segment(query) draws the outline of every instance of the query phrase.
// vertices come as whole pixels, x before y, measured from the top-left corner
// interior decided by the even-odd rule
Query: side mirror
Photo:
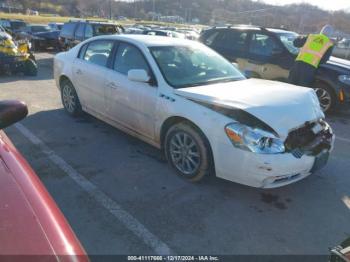
[[[14,100],[7,100],[3,101],[0,101],[0,129],[6,128],[7,127],[23,119],[27,116],[28,112],[28,109],[26,105],[22,102]]]
[[[131,81],[146,83],[149,83],[151,78],[150,77],[146,71],[142,69],[133,69],[128,71],[128,79]]]

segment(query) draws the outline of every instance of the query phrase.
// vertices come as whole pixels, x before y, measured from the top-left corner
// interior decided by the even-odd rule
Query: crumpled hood
[[[314,120],[325,117],[319,105],[318,99],[315,93],[312,89],[301,87],[279,82],[255,79],[225,83],[216,84],[204,86],[185,88],[174,90],[174,93],[189,99],[227,108],[241,109],[255,116],[270,126],[279,134],[281,138],[286,138],[290,130],[302,126],[305,122]]]

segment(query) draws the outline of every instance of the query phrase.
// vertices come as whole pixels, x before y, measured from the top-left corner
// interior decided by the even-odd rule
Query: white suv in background
[[[56,83],[61,93],[63,105],[68,113],[75,117],[84,111],[110,124],[159,148],[163,149],[169,162],[181,176],[191,181],[198,181],[210,173],[224,179],[255,187],[270,188],[282,186],[301,180],[326,165],[335,138],[325,119],[314,90],[278,82],[254,79],[247,80],[233,65],[208,47],[196,42],[181,39],[151,36],[133,35],[98,36],[87,40],[69,51],[56,55],[54,63],[54,71]]]

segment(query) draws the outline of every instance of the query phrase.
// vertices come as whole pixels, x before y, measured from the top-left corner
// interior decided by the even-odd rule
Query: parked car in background
[[[67,113],[76,116],[85,111],[110,124],[159,148],[164,150],[168,160],[180,176],[191,181],[199,181],[206,175],[215,173],[217,177],[258,188],[272,188],[287,185],[305,178],[326,165],[334,142],[334,136],[330,126],[326,123],[315,92],[311,89],[293,86],[285,83],[256,79],[246,79],[238,69],[221,56],[201,43],[182,39],[161,37],[140,35],[121,35],[96,37],[84,42],[67,52],[59,53],[54,60],[54,75],[57,86],[61,93],[62,102]]]
[[[337,46],[341,48],[350,48],[350,39],[347,39],[346,38],[342,39],[342,40],[338,42]]]
[[[143,33],[145,35],[162,36],[168,37],[172,37],[172,33],[171,31],[163,30],[157,30],[151,29],[149,30],[144,30]]]
[[[60,31],[62,28],[64,24],[62,23],[49,23],[48,26],[54,31]]]
[[[199,39],[200,35],[200,34],[195,31],[191,29],[178,29],[177,32],[180,33],[184,34],[186,38],[187,39],[197,41]]]
[[[18,33],[22,31],[27,25],[24,21],[20,20],[1,19],[0,19],[0,25],[8,31],[12,36],[16,38],[17,34]]]
[[[216,27],[203,31],[200,41],[218,52],[231,62],[237,63],[240,70],[250,77],[282,81],[287,81],[290,70],[299,51],[299,48],[294,47],[293,42],[298,36],[296,33],[279,29],[272,29],[250,26],[231,26],[229,27]],[[322,109],[326,112],[340,105],[350,106],[350,62],[332,57],[328,63],[321,65],[317,72],[315,81],[312,87],[317,93]]]
[[[350,238],[349,238],[336,247],[331,249],[331,253],[330,257],[329,262],[350,262]]]
[[[173,31],[171,31],[171,36],[175,38],[186,39],[186,35],[184,33]]]
[[[17,150],[10,140],[2,130],[7,127],[24,118],[28,112],[26,105],[17,101],[0,101],[0,201],[1,213],[0,226],[1,230],[0,239],[0,254],[3,258],[7,256],[19,256],[23,260],[24,256],[35,255],[34,261],[46,261],[50,260],[61,261],[89,261],[86,253],[71,228],[67,221],[51,197],[38,177],[24,158]]]
[[[0,27],[0,39],[2,37],[11,38],[12,40],[12,37],[8,32],[6,29],[1,26]]]
[[[333,51],[333,55],[337,57],[345,59],[350,60],[350,39],[344,39],[339,42],[338,42]]]
[[[143,30],[139,28],[131,27],[127,27],[129,28],[125,28],[125,34],[143,34],[144,30]]]
[[[105,35],[122,34],[125,30],[121,25],[117,25],[113,23],[102,22],[90,21],[71,21],[64,24],[60,33],[59,40],[61,50],[67,50],[73,47],[83,41],[90,38],[96,36]]]
[[[21,39],[25,39],[31,42],[32,48],[32,50],[38,51],[41,50],[45,50],[49,48],[54,48],[55,50],[59,50],[59,39],[60,31],[53,31],[52,28],[46,25],[28,25],[22,32],[18,33],[18,38]]]
[[[150,30],[146,30],[142,33],[145,35],[162,36],[178,38],[184,39],[186,38],[184,34],[183,33],[179,33],[174,31],[159,29],[152,29]]]

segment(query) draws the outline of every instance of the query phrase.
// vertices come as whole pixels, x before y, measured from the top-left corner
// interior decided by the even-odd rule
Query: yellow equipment
[[[37,76],[37,66],[34,55],[30,52],[28,42],[23,42],[15,43],[12,38],[7,35],[0,35],[0,74],[9,73],[13,74],[21,72],[29,76]]]

